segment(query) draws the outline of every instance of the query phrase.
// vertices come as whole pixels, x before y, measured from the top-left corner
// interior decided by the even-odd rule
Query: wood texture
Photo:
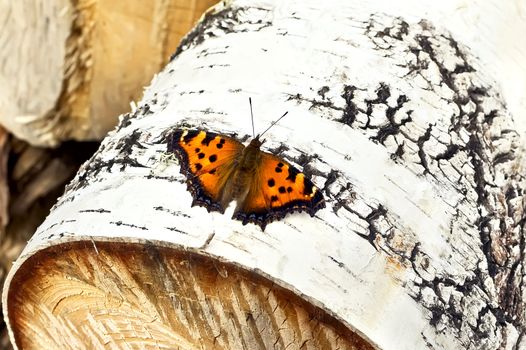
[[[10,306],[11,322],[18,329],[16,341],[20,349],[123,349],[127,348],[168,349],[373,349],[364,340],[318,308],[308,304],[300,298],[254,273],[191,252],[146,245],[105,242],[90,242],[56,246],[42,252],[28,261],[13,284]]]
[[[116,125],[118,115],[129,110],[130,102],[140,99],[143,88],[168,60],[182,37],[206,8],[216,3],[216,0],[127,1],[59,0],[34,2],[28,1],[0,1],[0,12],[5,18],[2,24],[0,41],[8,44],[1,45],[0,56],[6,57],[1,66],[0,103],[0,121],[10,132],[34,145],[55,146],[66,140],[89,140],[100,139]]]

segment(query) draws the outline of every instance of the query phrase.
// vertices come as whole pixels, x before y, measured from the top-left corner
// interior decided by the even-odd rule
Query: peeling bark
[[[138,109],[122,117],[119,127],[105,139],[98,152],[82,168],[16,265],[22,270],[32,256],[50,246],[81,240],[105,241],[160,242],[177,251],[183,247],[218,260],[232,262],[251,273],[260,274],[326,312],[375,347],[386,349],[519,349],[525,347],[525,213],[524,140],[493,77],[469,47],[424,16],[393,15],[376,11],[375,4],[358,8],[351,2],[333,6],[307,1],[295,5],[270,1],[256,4],[239,0],[215,9],[185,39],[167,67],[153,81]],[[328,207],[313,218],[296,214],[268,226],[264,234],[254,225],[244,226],[226,217],[190,207],[191,199],[178,166],[165,153],[167,137],[174,127],[200,127],[248,139],[251,132],[246,101],[250,95],[255,103],[256,128],[261,129],[286,109],[290,116],[268,132],[268,148],[304,170],[324,193]],[[5,313],[16,306],[12,282],[25,283],[13,269],[4,295]],[[9,311],[11,332],[19,332]]]

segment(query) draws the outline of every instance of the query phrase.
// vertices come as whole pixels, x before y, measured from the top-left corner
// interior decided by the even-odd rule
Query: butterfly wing
[[[269,222],[283,218],[289,213],[296,211],[300,212],[305,211],[314,217],[315,212],[320,209],[325,207],[324,199],[322,194],[304,174],[281,158],[265,152],[261,152],[261,160],[247,196],[234,215],[234,218],[240,220],[245,224],[251,222],[260,225],[263,231]]]
[[[196,204],[207,208],[208,211],[218,211],[223,212],[225,208],[222,207],[220,197],[225,184],[235,167],[235,160],[239,157],[242,152],[244,145],[230,137],[200,130],[190,130],[176,129],[169,138],[168,147],[168,151],[175,153],[181,166],[181,173],[186,176],[188,188],[192,194],[194,200],[192,204]]]

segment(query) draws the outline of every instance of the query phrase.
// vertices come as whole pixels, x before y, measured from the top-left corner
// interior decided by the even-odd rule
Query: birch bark
[[[325,312],[373,346],[382,349],[525,349],[525,236],[524,118],[521,111],[525,50],[519,44],[502,53],[495,42],[478,40],[471,32],[488,33],[513,9],[497,0],[451,12],[448,4],[432,5],[407,0],[394,7],[384,2],[314,1],[286,2],[237,0],[216,8],[187,36],[166,68],[156,76],[136,110],[122,117],[118,128],[108,136],[92,159],[85,164],[10,272],[4,292],[4,310],[12,336],[21,331],[13,313],[17,291],[12,286],[24,286],[23,267],[32,266],[31,256],[48,248],[80,241],[93,242],[93,255],[98,242],[136,243],[185,251],[227,262],[257,274],[290,291]],[[256,128],[261,130],[287,109],[290,116],[269,131],[267,147],[303,169],[323,191],[328,207],[313,218],[298,213],[268,226],[264,234],[256,225],[245,226],[224,216],[190,205],[192,200],[177,164],[166,158],[166,138],[174,127],[197,127],[244,137],[251,134],[247,97],[254,100]],[[489,9],[496,16],[495,22],[472,18]],[[519,28],[525,24],[520,18],[507,24]]]

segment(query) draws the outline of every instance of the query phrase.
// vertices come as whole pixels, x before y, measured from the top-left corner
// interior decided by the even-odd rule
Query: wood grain
[[[25,349],[54,348],[69,349],[115,349],[120,348],[175,349],[373,349],[369,344],[334,318],[290,292],[251,272],[195,253],[146,245],[102,242],[64,244],[41,251],[26,262],[13,282],[9,299],[11,322],[16,330],[15,337],[18,348]]]

